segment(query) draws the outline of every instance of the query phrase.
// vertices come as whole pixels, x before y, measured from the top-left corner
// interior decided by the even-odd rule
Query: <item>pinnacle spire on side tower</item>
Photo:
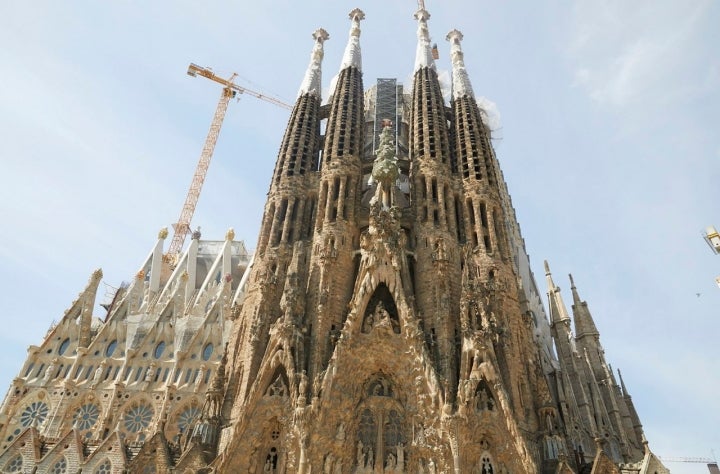
[[[458,29],[454,29],[447,34],[446,38],[451,44],[452,79],[452,93],[453,99],[459,99],[465,96],[468,96],[474,99],[474,94],[470,80],[465,66],[463,53],[460,44],[463,38],[463,34]]]
[[[414,70],[415,72],[424,67],[429,67],[436,71],[436,66],[433,58],[429,32],[427,21],[430,17],[429,11],[421,9],[416,12],[414,16],[418,21],[418,32],[417,30],[418,41],[416,53],[416,58]]]
[[[310,61],[304,78],[299,90],[298,96],[305,94],[313,94],[320,98],[322,85],[321,79],[322,77],[321,65],[324,54],[323,44],[330,37],[327,31],[322,28],[318,28],[312,35],[315,40],[315,45],[312,51]]]
[[[552,278],[551,272],[547,260],[545,260],[544,265],[548,288],[548,292],[551,320],[552,324],[565,321],[569,322],[570,320],[567,310],[560,294],[560,288],[556,286]]]
[[[573,309],[575,325],[575,333],[578,339],[586,335],[592,335],[599,336],[599,333],[593,319],[587,306],[587,303],[581,300],[573,279],[572,275],[569,275],[573,297]]]
[[[350,31],[348,43],[345,50],[341,64],[341,70],[350,67],[354,67],[361,71],[362,70],[361,49],[359,40],[361,32],[360,25],[360,21],[365,18],[364,12],[358,8],[354,8],[349,14],[352,24]]]

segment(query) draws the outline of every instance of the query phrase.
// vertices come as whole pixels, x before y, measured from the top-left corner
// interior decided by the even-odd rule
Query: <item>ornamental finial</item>
[[[322,28],[319,28],[313,32],[312,36],[315,41],[310,60],[307,70],[299,91],[298,96],[306,94],[312,94],[319,98],[321,95],[321,65],[324,54],[323,44],[330,37],[327,31]]]
[[[158,238],[163,240],[167,238],[168,234],[168,229],[167,227],[163,227],[158,233]]]
[[[227,241],[231,241],[234,240],[235,236],[235,232],[233,228],[231,226],[226,233],[225,237]]]
[[[434,69],[436,69],[430,41],[430,36],[427,21],[430,17],[428,10],[420,9],[414,14],[414,18],[418,20],[418,32],[417,30],[418,41],[416,53],[416,58],[414,71],[417,71],[422,68],[427,67]]]
[[[358,8],[354,8],[349,14],[352,24],[350,32],[350,37],[344,53],[343,59],[341,65],[341,70],[350,67],[355,67],[359,70],[362,70],[361,57],[361,52],[359,40],[360,34],[361,34],[360,23],[365,17],[364,12]]]
[[[452,80],[453,99],[459,99],[466,96],[474,98],[474,94],[470,80],[464,62],[464,56],[460,44],[463,38],[463,34],[458,29],[454,29],[447,34],[446,38],[451,44]]]

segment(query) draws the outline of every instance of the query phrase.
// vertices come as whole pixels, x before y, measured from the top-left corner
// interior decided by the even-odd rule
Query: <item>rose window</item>
[[[149,426],[154,413],[152,408],[148,405],[142,404],[144,405],[138,405],[131,408],[127,411],[124,417],[124,425],[127,431],[133,433],[139,432]]]
[[[38,425],[43,423],[47,416],[49,411],[49,409],[46,403],[37,401],[32,403],[24,409],[20,417],[20,422],[23,427],[28,427],[37,422]]]
[[[96,404],[85,404],[78,409],[73,418],[74,426],[81,431],[87,430],[93,427],[99,418],[100,411]]]
[[[180,433],[186,433],[186,430],[199,418],[200,414],[200,409],[196,407],[189,407],[182,412],[178,418],[178,429]]]

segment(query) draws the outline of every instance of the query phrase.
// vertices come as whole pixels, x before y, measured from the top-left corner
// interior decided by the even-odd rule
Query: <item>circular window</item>
[[[202,358],[204,361],[208,361],[212,355],[214,348],[212,344],[213,343],[208,343],[204,348],[202,354]]]
[[[25,408],[20,417],[20,422],[23,427],[28,427],[35,423],[39,425],[43,423],[47,416],[49,411],[48,405],[43,402],[34,402]]]
[[[85,404],[78,409],[73,418],[74,424],[77,429],[83,431],[92,428],[98,420],[100,411],[96,404]]]
[[[152,419],[154,413],[151,407],[143,404],[143,405],[134,406],[127,411],[124,417],[124,423],[126,430],[132,433],[136,433],[148,427]]]
[[[165,349],[166,345],[163,340],[159,343],[158,343],[154,351],[154,358],[159,359],[162,355]]]
[[[178,418],[178,429],[180,433],[185,433],[188,428],[199,418],[200,414],[200,409],[197,407],[189,407],[182,412]]]
[[[108,357],[112,356],[117,346],[117,340],[113,340],[113,341],[109,343],[106,349],[106,356]]]
[[[69,338],[65,338],[67,339],[63,340],[59,347],[58,352],[59,355],[63,355],[66,351],[68,348],[70,344],[70,340]]]

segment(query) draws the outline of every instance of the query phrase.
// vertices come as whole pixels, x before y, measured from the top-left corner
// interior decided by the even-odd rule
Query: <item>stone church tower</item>
[[[310,61],[281,144],[268,195],[257,248],[252,260],[230,231],[223,242],[201,241],[199,233],[174,268],[161,258],[165,231],[132,283],[117,293],[103,321],[91,316],[100,274],[96,274],[59,323],[31,353],[0,409],[0,468],[3,472],[282,473],[660,473],[668,472],[649,450],[636,409],[622,379],[619,385],[606,361],[592,315],[572,282],[574,326],[546,263],[550,318],[545,313],[484,116],[476,101],[461,49],[462,32],[448,33],[452,65],[452,99],[446,103],[437,75],[426,10],[418,10],[416,59],[410,95],[393,79],[382,79],[366,93],[363,82],[360,40],[363,11],[350,11],[350,34],[329,103],[321,102],[323,48],[330,35],[323,29],[316,29]]]

